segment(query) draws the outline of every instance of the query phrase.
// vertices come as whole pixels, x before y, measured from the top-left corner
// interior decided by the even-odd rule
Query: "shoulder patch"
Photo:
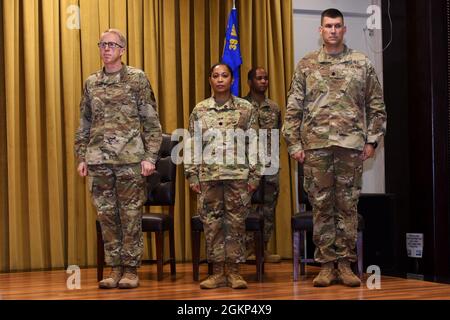
[[[367,57],[364,53],[354,50],[352,50],[351,55],[351,59],[355,61],[364,61],[368,58]]]

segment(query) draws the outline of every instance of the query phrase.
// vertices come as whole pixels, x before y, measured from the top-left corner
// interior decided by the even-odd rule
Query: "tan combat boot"
[[[256,259],[256,258],[253,247],[249,248],[247,246],[246,257],[246,261],[255,261]]]
[[[110,274],[108,278],[105,278],[99,282],[99,288],[103,289],[107,289],[116,288],[121,278],[123,273],[123,269],[122,266],[113,266]]]
[[[247,256],[246,261],[256,261],[256,258],[255,254],[251,254]]]
[[[347,259],[340,259],[338,262],[338,271],[339,277],[343,284],[352,287],[357,287],[361,285],[361,281],[353,272],[350,267],[350,261]]]
[[[267,249],[264,253],[264,262],[271,263],[279,263],[281,260],[281,256],[277,254],[271,254]]]
[[[213,275],[208,276],[205,280],[200,283],[200,288],[203,289],[212,289],[220,287],[226,286],[226,278],[224,272],[224,264],[223,262],[219,262],[217,263],[213,263]]]
[[[313,283],[314,287],[327,287],[331,285],[337,278],[336,276],[336,272],[334,266],[334,262],[329,262],[322,264],[322,267],[318,275],[314,278]]]
[[[240,274],[239,271],[239,264],[237,263],[229,263],[227,264],[228,270],[227,278],[228,286],[234,289],[246,289],[247,287],[247,283]]]
[[[124,273],[121,280],[119,282],[119,288],[123,289],[127,289],[136,288],[139,286],[139,280],[136,267],[125,267],[124,269]]]

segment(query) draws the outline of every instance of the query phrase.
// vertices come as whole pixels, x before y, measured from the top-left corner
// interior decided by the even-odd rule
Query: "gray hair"
[[[116,29],[109,29],[102,33],[101,38],[103,38],[103,36],[109,33],[112,33],[118,36],[120,43],[124,48],[127,46],[127,40],[123,33],[120,30]]]

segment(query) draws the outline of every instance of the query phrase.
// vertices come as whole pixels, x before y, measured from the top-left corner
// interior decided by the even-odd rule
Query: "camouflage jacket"
[[[156,109],[156,101],[150,84],[144,72],[140,70],[124,65],[120,72],[109,76],[102,70],[90,75],[84,84],[84,93],[80,105],[80,125],[76,133],[75,142],[75,151],[78,162],[86,162],[91,165],[100,164],[120,164],[137,163],[145,160],[155,164],[162,139],[161,127]]]
[[[257,135],[258,125],[257,112],[247,100],[232,96],[233,97],[220,107],[213,97],[198,103],[190,115],[189,126],[191,151],[190,163],[185,162],[185,175],[191,184],[197,184],[202,181],[233,180],[248,179],[248,182],[254,186],[258,186],[260,177],[260,165],[258,161],[250,161],[250,152],[249,143],[257,144]],[[250,129],[255,133],[254,138],[240,142],[230,135],[230,131],[234,132],[235,129],[241,129],[243,133]],[[201,145],[200,158],[194,159],[197,146]],[[231,164],[226,157],[232,158]],[[238,152],[242,146],[243,153]]]
[[[315,149],[333,146],[362,150],[365,144],[376,142],[386,133],[386,114],[381,85],[378,80],[374,67],[366,56],[345,46],[344,51],[336,56],[327,55],[323,49],[307,54],[297,65],[290,88],[282,133],[288,145],[289,154],[293,154],[301,150]]]
[[[267,98],[261,103],[256,102],[252,97],[250,92],[249,94],[243,98],[250,102],[257,111],[258,115],[259,129],[267,129],[267,153],[269,157],[271,154],[271,129],[281,130],[281,114],[279,106],[273,101]],[[270,162],[266,163],[266,167],[270,167]],[[279,156],[278,154],[274,156]]]

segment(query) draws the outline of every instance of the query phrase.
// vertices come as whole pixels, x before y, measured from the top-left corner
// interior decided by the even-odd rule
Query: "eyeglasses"
[[[104,49],[107,47],[112,48],[110,49],[122,48],[124,47],[119,44],[115,42],[99,42],[98,45],[99,48]]]

